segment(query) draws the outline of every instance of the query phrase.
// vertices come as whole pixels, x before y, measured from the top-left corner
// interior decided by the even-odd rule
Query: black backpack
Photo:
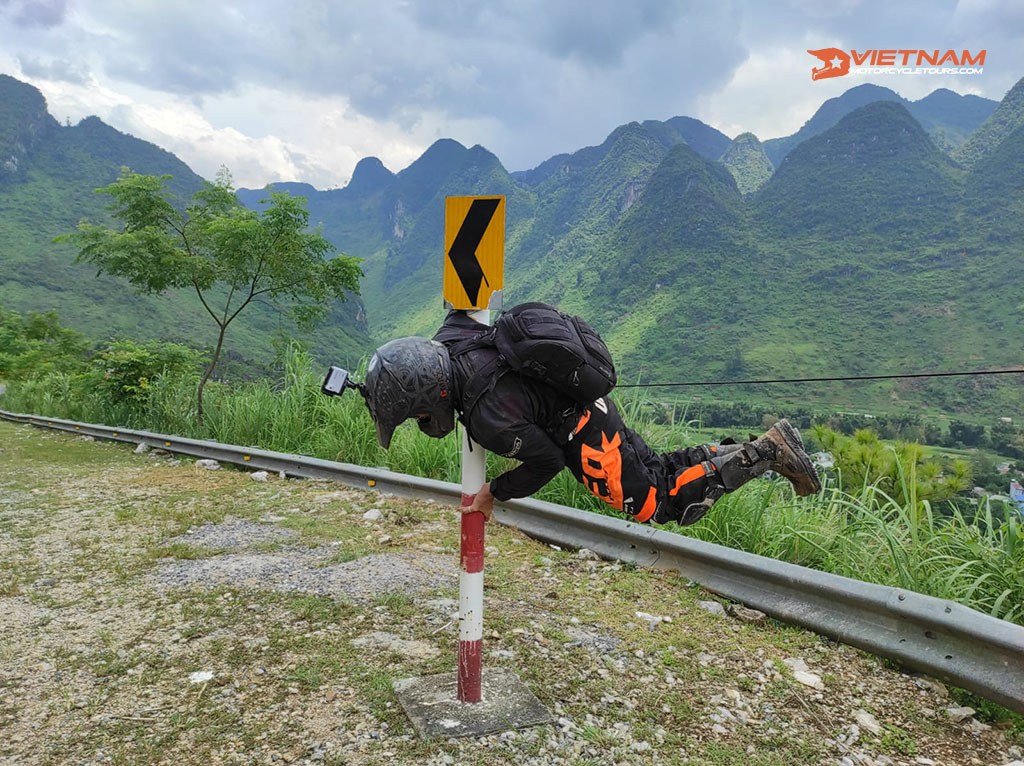
[[[467,383],[463,392],[462,411],[467,417],[481,396],[492,388],[499,378],[510,370],[538,380],[582,404],[589,404],[610,392],[616,384],[617,376],[609,350],[596,331],[581,318],[568,315],[545,303],[533,302],[518,305],[501,314],[493,326],[468,337],[466,322],[447,324],[434,338],[447,346],[452,357],[480,349],[496,349],[497,355],[485,364]]]

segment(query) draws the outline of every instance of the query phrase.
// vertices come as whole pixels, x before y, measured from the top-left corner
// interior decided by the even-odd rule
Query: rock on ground
[[[724,616],[726,612],[722,604],[716,601],[706,600],[698,601],[698,606],[702,609],[716,616]]]
[[[439,654],[438,648],[429,644],[424,641],[403,639],[393,633],[381,631],[374,631],[352,640],[353,646],[371,651],[392,651],[407,658],[416,659],[431,659]]]
[[[970,707],[963,707],[955,706],[946,708],[945,713],[948,718],[955,722],[960,722],[975,715],[976,711]]]
[[[726,611],[731,615],[742,622],[753,624],[764,622],[767,618],[766,614],[756,609],[749,608],[739,604],[730,604]]]
[[[855,719],[858,725],[872,734],[877,735],[881,733],[881,726],[872,714],[863,710],[858,710],[855,715]]]

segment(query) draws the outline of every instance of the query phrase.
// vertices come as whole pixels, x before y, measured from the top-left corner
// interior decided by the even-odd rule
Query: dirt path
[[[940,684],[900,674],[870,656],[771,621],[749,624],[717,612],[711,596],[672,573],[639,570],[543,545],[497,525],[488,527],[484,664],[512,667],[559,720],[557,725],[474,740],[418,740],[394,699],[392,680],[455,669],[458,518],[452,509],[319,482],[277,479],[260,483],[233,469],[210,471],[166,456],[132,453],[132,449],[0,422],[0,764],[432,763],[951,764],[1004,764],[1021,757],[1016,733],[945,713],[957,705]]]

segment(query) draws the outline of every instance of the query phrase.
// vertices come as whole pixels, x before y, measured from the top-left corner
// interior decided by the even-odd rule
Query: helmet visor
[[[383,449],[389,448],[397,423],[382,423],[379,419],[374,419],[375,429],[378,441]]]

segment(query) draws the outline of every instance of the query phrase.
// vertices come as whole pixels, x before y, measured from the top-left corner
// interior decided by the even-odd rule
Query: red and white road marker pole
[[[481,700],[483,612],[484,516],[482,512],[461,513],[461,530],[459,592],[459,621],[460,629],[458,659],[458,678],[457,697],[460,702],[475,703]],[[486,462],[484,448],[472,443],[465,427],[462,431],[462,508],[471,506],[475,496],[486,480]],[[469,312],[471,317],[487,325],[490,320],[490,310]]]
[[[452,696],[452,671],[416,678],[394,680],[395,695],[419,733],[424,736],[482,736],[506,730],[553,723],[553,716],[510,669],[494,668],[487,670],[487,701],[482,700],[483,579],[485,518],[482,512],[460,513],[461,535],[459,589],[459,641],[456,695]],[[445,203],[444,280],[443,298],[446,308],[467,312],[471,319],[490,325],[490,311],[482,307],[500,308],[504,279],[505,196],[448,196]],[[471,441],[464,428],[462,446],[462,510],[469,510],[486,479],[485,450]]]

